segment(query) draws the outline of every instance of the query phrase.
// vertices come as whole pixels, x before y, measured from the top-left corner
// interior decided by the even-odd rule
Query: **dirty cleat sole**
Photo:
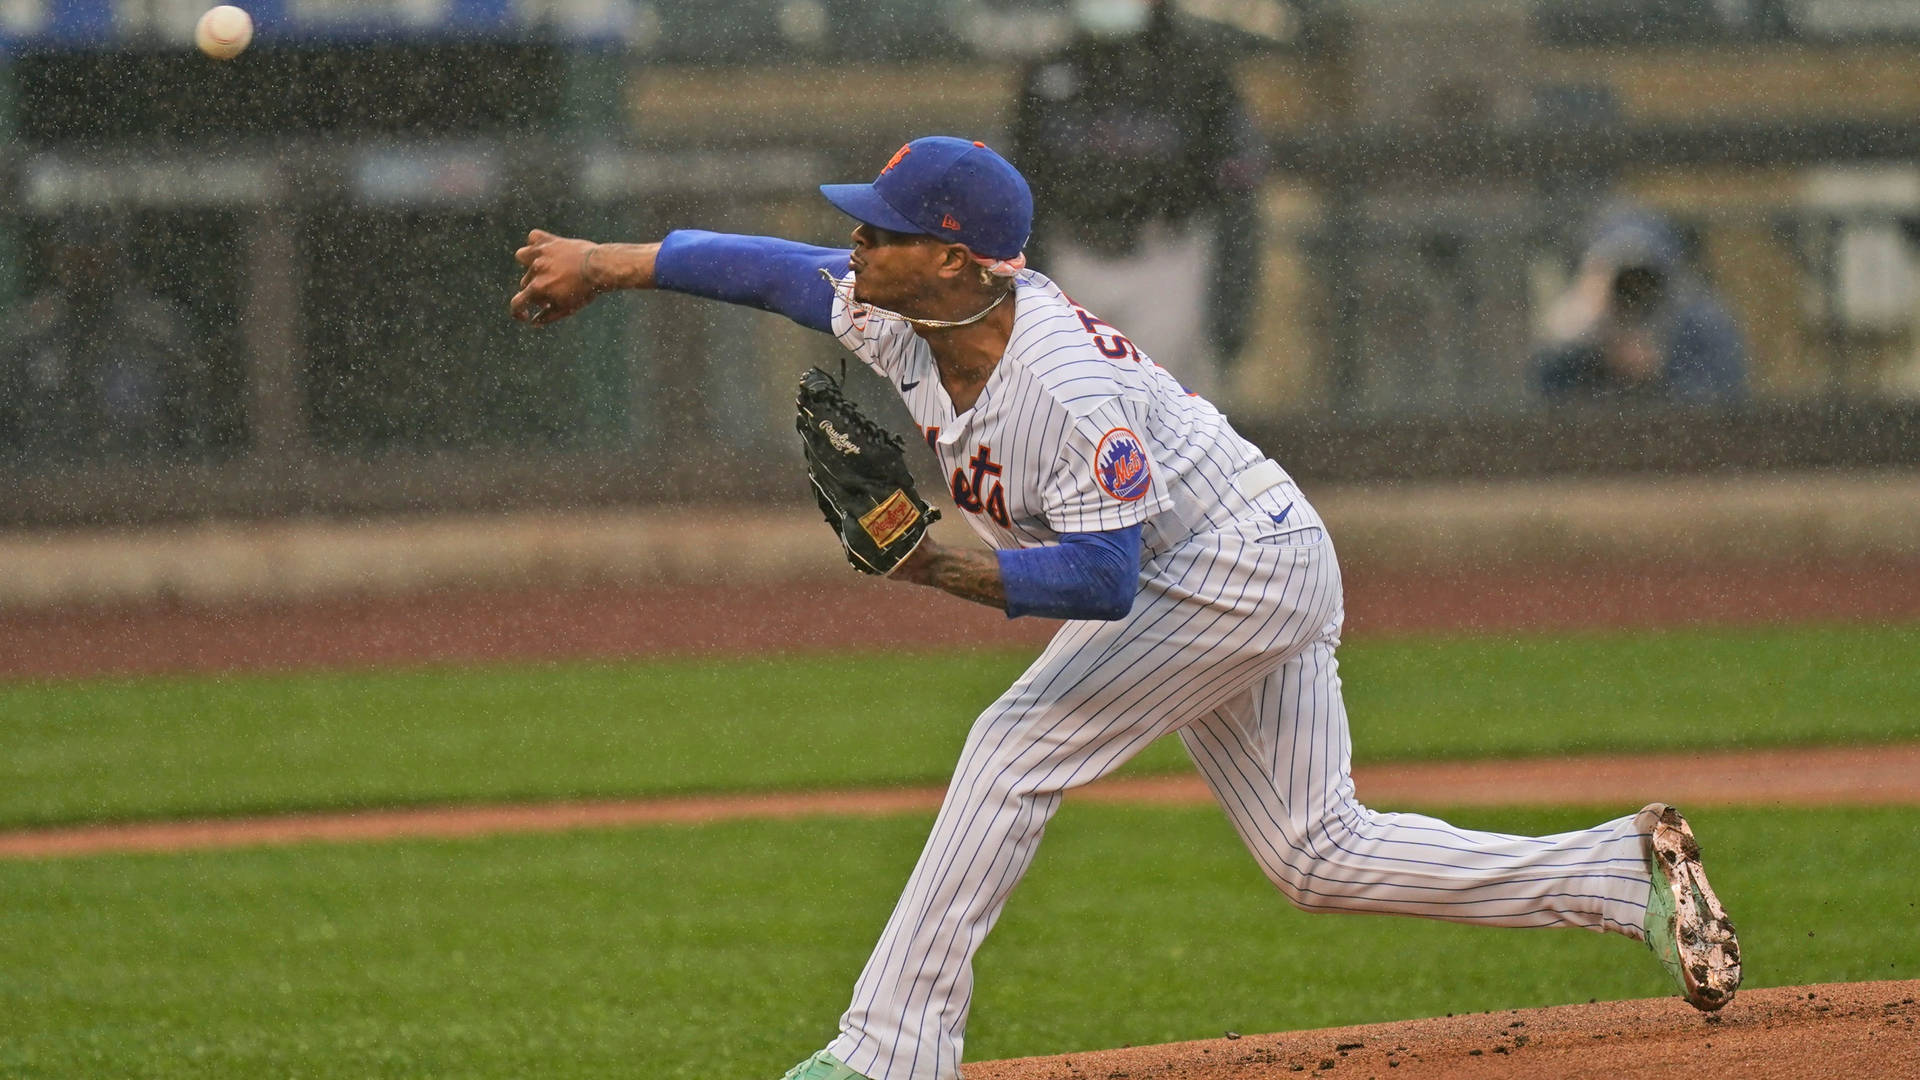
[[[1648,945],[1679,986],[1684,999],[1701,1011],[1716,1011],[1731,1001],[1741,981],[1741,956],[1734,928],[1709,883],[1701,865],[1699,844],[1679,810],[1656,802],[1640,812],[1637,823],[1649,833],[1647,852],[1652,879],[1646,928]]]

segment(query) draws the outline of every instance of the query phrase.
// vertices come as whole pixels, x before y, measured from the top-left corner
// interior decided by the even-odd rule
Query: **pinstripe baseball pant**
[[[1109,773],[1154,739],[1176,729],[1200,771],[1269,879],[1295,904],[1308,911],[1393,913],[1499,926],[1577,926],[1640,937],[1649,881],[1632,815],[1584,831],[1537,839],[1463,830],[1426,816],[1372,812],[1356,801],[1349,772],[1350,742],[1334,657],[1343,611],[1337,560],[1316,515],[1299,498],[1284,530],[1264,519],[1201,535],[1149,563],[1150,583],[1123,621],[1067,623],[1022,677],[975,722],[922,855],[858,983],[831,1052],[872,1080],[950,1080],[959,1074],[974,955],[1031,861],[1045,827],[1066,791]]]

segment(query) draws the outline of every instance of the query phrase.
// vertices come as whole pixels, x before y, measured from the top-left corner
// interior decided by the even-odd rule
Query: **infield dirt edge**
[[[1824,747],[1360,765],[1353,769],[1357,794],[1376,808],[1564,805],[1613,806],[1630,811],[1656,799],[1687,807],[1730,805],[1920,805],[1920,742],[1858,747]],[[85,824],[0,831],[0,859],[68,857],[133,852],[153,853],[321,842],[363,842],[662,825],[686,825],[745,819],[933,813],[945,793],[937,786],[826,791],[766,792],[519,804],[432,806],[242,817]],[[1108,778],[1070,794],[1073,800],[1128,804],[1206,805],[1212,797],[1196,775],[1186,774]]]
[[[1370,1077],[1397,1080],[1485,1080],[1527,1077],[1581,1078],[1726,1077],[1760,1080],[1830,1076],[1888,1077],[1920,1075],[1920,1033],[1916,1033],[1920,979],[1743,990],[1720,1014],[1700,1014],[1677,998],[1645,999],[1524,1009],[976,1063],[965,1067],[966,1080],[1266,1080],[1278,1077]]]

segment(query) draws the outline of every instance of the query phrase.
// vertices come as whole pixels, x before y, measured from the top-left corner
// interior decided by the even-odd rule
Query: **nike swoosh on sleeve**
[[[919,385],[919,380],[908,382],[903,382],[900,386],[900,390],[904,393],[912,390]]]
[[[1278,514],[1269,514],[1271,519],[1275,524],[1283,523],[1289,515],[1292,509],[1294,504],[1291,503]]]

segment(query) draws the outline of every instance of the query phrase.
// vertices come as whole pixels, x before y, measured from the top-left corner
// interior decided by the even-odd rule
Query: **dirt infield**
[[[1919,981],[1906,980],[1743,991],[1721,1014],[1704,1017],[1676,998],[1599,1003],[1438,1018],[973,1064],[966,1069],[967,1080],[1273,1080],[1278,1077],[1343,1077],[1403,1080],[1473,1080],[1739,1077],[1743,1080],[1800,1080],[1812,1077],[1920,1077]]]
[[[1058,625],[1043,619],[1007,620],[1001,613],[929,591],[849,575],[844,578],[773,585],[676,586],[436,592],[269,604],[0,612],[0,679],[617,657],[979,645],[1040,646]],[[1788,564],[1566,565],[1412,573],[1350,568],[1347,579],[1348,637],[1431,631],[1492,632],[1514,630],[1757,624],[1800,621],[1907,621],[1920,619],[1920,561],[1881,559]]]

